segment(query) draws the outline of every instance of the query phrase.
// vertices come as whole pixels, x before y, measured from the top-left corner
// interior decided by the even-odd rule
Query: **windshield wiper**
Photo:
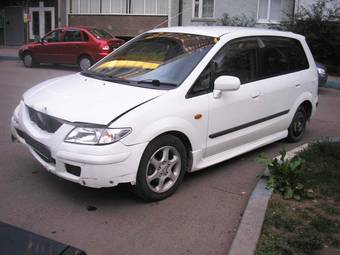
[[[121,83],[127,83],[129,84],[130,82],[126,80],[119,79],[110,77],[110,76],[104,74],[88,71],[82,71],[81,74],[85,76],[102,80],[107,81]]]
[[[164,82],[157,79],[146,79],[148,80],[143,80],[137,81],[137,84],[151,84],[156,87],[159,87],[161,85],[172,86],[177,87],[177,84],[168,82]]]
[[[103,79],[108,80],[109,78],[109,77],[103,74],[96,73],[91,71],[81,71],[81,74],[88,77],[100,79],[105,80]]]

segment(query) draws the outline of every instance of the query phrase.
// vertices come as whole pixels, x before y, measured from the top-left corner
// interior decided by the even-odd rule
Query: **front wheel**
[[[171,135],[165,135],[159,137],[152,141],[150,143],[145,150],[140,163],[137,175],[136,184],[133,188],[137,195],[146,201],[157,201],[168,197],[176,191],[182,180],[187,169],[187,155],[185,147],[179,138]]]
[[[302,137],[305,131],[307,121],[307,117],[306,112],[302,106],[300,106],[296,112],[290,125],[288,129],[288,135],[287,140],[290,142],[298,142]]]
[[[32,67],[36,65],[37,64],[34,59],[32,54],[30,53],[25,53],[23,57],[23,63],[25,67]]]

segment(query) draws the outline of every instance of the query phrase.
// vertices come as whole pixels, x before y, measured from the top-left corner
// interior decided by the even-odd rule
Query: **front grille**
[[[63,123],[58,119],[54,117],[48,115],[44,113],[37,111],[32,108],[27,106],[28,111],[31,121],[35,123],[39,128],[49,133],[53,133],[57,131]]]
[[[40,156],[40,158],[44,160],[45,162],[55,164],[56,162],[54,158],[52,158],[51,153],[48,147],[41,143],[37,141],[28,135],[24,132],[18,129],[16,129],[17,134],[24,139],[27,144],[31,146],[36,153]]]

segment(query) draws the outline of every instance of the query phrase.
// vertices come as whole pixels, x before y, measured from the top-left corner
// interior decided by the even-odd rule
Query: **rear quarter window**
[[[301,44],[298,40],[292,38],[278,37],[260,37],[261,44],[260,47],[260,53],[262,62],[259,74],[260,78],[265,78],[285,74],[299,71],[310,68],[309,67],[308,61],[303,48]]]

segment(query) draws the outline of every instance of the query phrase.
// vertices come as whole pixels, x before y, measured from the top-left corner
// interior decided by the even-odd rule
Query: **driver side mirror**
[[[220,76],[215,80],[214,84],[214,88],[213,93],[214,98],[220,98],[223,91],[235,91],[239,89],[241,84],[240,80],[238,77],[232,76]]]

